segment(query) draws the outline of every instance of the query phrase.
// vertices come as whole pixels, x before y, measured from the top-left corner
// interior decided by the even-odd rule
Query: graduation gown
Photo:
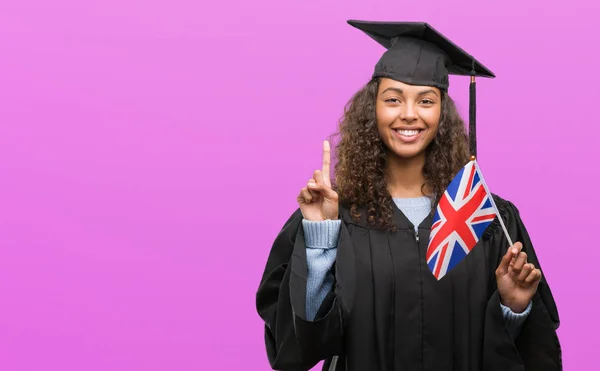
[[[494,273],[509,245],[497,218],[487,229],[482,238],[468,255],[438,282],[427,266],[425,258],[432,218],[428,217],[418,227],[418,236],[408,218],[394,205],[394,220],[398,228],[393,232],[369,226],[364,218],[357,222],[350,218],[349,210],[340,207],[341,226],[334,269],[335,282],[313,321],[306,320],[307,263],[301,213],[298,208],[287,221],[273,243],[256,296],[257,311],[264,322],[266,353],[271,366],[275,370],[308,370],[324,359],[323,370],[340,371],[551,371],[562,370],[561,350],[556,331],[560,323],[556,305],[544,275],[533,298],[531,311],[517,338],[513,339],[505,325]],[[541,269],[529,236],[516,208],[513,204],[494,195],[494,199],[512,240],[521,242],[530,262]]]

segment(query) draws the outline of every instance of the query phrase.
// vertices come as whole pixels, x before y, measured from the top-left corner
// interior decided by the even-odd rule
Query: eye
[[[421,102],[425,104],[430,105],[436,103],[433,100],[429,99],[423,99]]]
[[[390,103],[399,103],[400,101],[399,99],[395,98],[389,98],[385,100],[385,102]]]

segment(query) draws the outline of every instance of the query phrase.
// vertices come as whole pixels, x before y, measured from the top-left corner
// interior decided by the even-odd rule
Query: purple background
[[[599,6],[596,1],[517,1],[489,2],[461,0],[422,2],[268,0],[252,1],[18,0],[0,4],[0,368],[4,371],[37,370],[268,370],[261,322],[254,310],[254,296],[271,243],[288,215],[296,208],[295,197],[321,160],[321,141],[334,131],[344,103],[369,77],[382,49],[365,35],[345,24],[347,18],[428,21],[496,72],[495,80],[478,80],[478,120],[481,166],[492,191],[514,201],[522,212],[559,305],[562,322],[560,333],[566,370],[599,369],[596,335],[600,330],[596,263],[600,257],[593,233],[598,202],[598,49],[600,34],[596,29]],[[467,114],[468,78],[452,78],[450,90],[463,114]]]

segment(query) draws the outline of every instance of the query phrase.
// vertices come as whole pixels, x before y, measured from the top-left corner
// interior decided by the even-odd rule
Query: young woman
[[[469,254],[440,280],[436,279],[427,265],[425,257],[435,208],[450,182],[471,157],[465,126],[447,92],[449,73],[494,76],[487,69],[426,24],[349,21],[388,48],[377,64],[372,79],[351,99],[340,126],[341,140],[336,149],[335,186],[330,179],[330,151],[328,142],[324,143],[322,168],[315,171],[297,197],[299,208],[288,220],[273,244],[257,295],[257,311],[265,323],[266,348],[271,367],[278,370],[308,370],[324,359],[324,370],[368,371],[414,370],[457,371],[562,370],[561,351],[556,333],[559,323],[557,310],[549,287],[541,272],[531,241],[514,205],[494,194],[495,204],[514,245],[510,244],[496,218]]]

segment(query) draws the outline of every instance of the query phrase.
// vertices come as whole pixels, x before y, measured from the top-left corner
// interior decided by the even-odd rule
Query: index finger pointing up
[[[328,141],[326,140],[323,144],[323,158],[322,171],[323,179],[326,185],[328,186],[332,185],[330,183],[330,146]]]

